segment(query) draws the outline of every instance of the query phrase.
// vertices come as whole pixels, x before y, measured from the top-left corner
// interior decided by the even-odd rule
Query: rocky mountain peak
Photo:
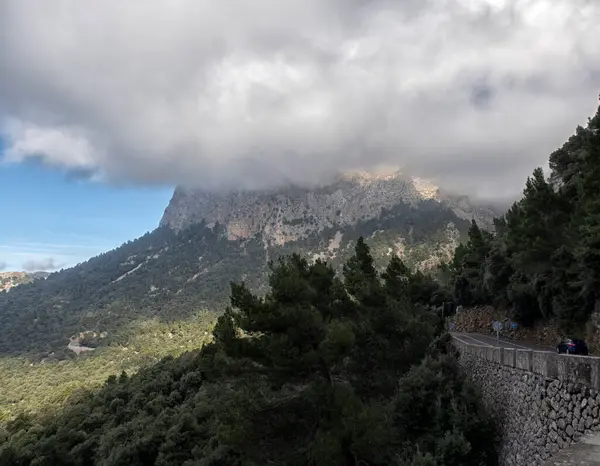
[[[342,174],[328,184],[310,188],[291,186],[275,190],[251,191],[241,191],[218,194],[200,190],[177,188],[160,224],[178,231],[203,221],[210,226],[218,223],[225,226],[229,239],[247,238],[259,233],[271,244],[283,244],[303,238],[327,228],[342,227],[377,218],[383,210],[402,203],[417,207],[420,202],[430,200],[447,204],[459,218],[468,219],[474,218],[486,226],[490,225],[494,213],[473,209],[463,196],[458,204],[450,197],[443,197],[436,185],[424,179],[408,176],[397,170],[381,170],[376,172],[356,171]]]

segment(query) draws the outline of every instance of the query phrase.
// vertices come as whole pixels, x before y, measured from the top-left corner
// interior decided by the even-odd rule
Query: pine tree
[[[343,267],[344,284],[348,292],[361,304],[371,306],[381,306],[383,303],[383,296],[380,281],[368,246],[363,237],[359,237],[355,246],[355,253]]]
[[[457,249],[452,266],[455,274],[454,285],[454,294],[455,298],[459,304],[467,305],[478,304],[486,304],[491,300],[484,286],[484,266],[487,255],[491,248],[492,237],[488,232],[482,231],[474,220],[472,220],[468,233],[469,240],[465,246]]]
[[[387,294],[397,299],[401,299],[406,298],[409,286],[409,283],[411,276],[410,270],[398,256],[394,255],[391,260],[382,276]]]
[[[579,277],[581,288],[581,296],[588,305],[588,313],[595,309],[600,311],[600,106],[597,113],[590,121],[584,138],[586,150],[585,161],[585,169],[580,186],[580,214],[576,217],[582,220],[577,229],[580,236],[579,244],[575,251],[575,258],[581,266]]]
[[[272,371],[273,375],[303,377],[319,374],[326,380],[331,380],[331,368],[343,356],[354,338],[351,328],[342,324],[339,319],[349,308],[349,301],[333,269],[320,260],[309,266],[308,261],[295,254],[289,257],[280,259],[276,266],[271,265],[272,272],[269,279],[270,291],[264,298],[255,297],[245,284],[232,284],[231,307],[217,324],[215,337],[232,354],[239,354],[249,357]]]

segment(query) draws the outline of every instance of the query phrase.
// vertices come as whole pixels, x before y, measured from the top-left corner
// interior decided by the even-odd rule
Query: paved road
[[[478,334],[452,332],[452,335],[458,339],[464,341],[465,343],[477,345],[501,347],[513,349],[531,349],[539,351],[556,351],[555,347],[550,347],[522,341],[515,342],[502,338],[498,339],[494,336]]]
[[[584,436],[579,443],[573,444],[560,452],[542,465],[545,466],[600,466],[600,433],[595,432]]]

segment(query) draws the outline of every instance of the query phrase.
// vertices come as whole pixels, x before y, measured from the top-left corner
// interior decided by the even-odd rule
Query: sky
[[[250,189],[319,182],[341,171],[393,166],[457,192],[492,199],[516,197],[521,191],[525,178],[597,110],[600,87],[600,2],[593,0],[234,0],[218,2],[211,0],[87,0],[0,0],[0,138],[3,142],[0,163],[2,203],[18,189],[25,199],[5,208],[0,225],[1,262],[10,267],[33,265],[27,261],[50,260],[66,264],[102,248],[138,235],[155,225],[174,185],[216,190]],[[41,217],[51,226],[47,238],[36,232],[31,219]]]
[[[75,179],[58,170],[49,170],[40,164],[0,165],[0,271],[20,271],[57,270],[77,264],[103,252],[110,250],[155,228],[172,193],[171,188],[163,188],[117,187]]]

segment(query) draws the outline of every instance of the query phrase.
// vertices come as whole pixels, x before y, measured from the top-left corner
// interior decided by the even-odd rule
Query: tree
[[[600,107],[595,116],[589,120],[586,128],[577,127],[576,132],[563,146],[550,155],[551,174],[547,180],[541,168],[536,168],[527,180],[521,199],[513,204],[504,216],[495,221],[495,234],[491,237],[472,224],[467,244],[458,247],[449,268],[453,278],[455,299],[463,304],[493,304],[511,309],[513,317],[525,325],[531,325],[539,320],[557,319],[562,327],[571,331],[581,326],[595,309],[600,311],[600,197]]]
[[[468,241],[466,245],[457,249],[457,251],[451,267],[455,274],[454,283],[454,294],[455,298],[459,304],[467,305],[476,304],[485,304],[490,301],[490,297],[486,291],[483,283],[484,279],[484,264],[491,247],[492,236],[487,232],[480,229],[475,220],[472,220],[468,233]]]
[[[600,179],[600,106],[598,112],[594,118],[590,120],[587,131],[581,137],[584,141],[586,152],[583,158],[585,162],[585,170],[581,176],[580,189],[580,205],[578,219],[582,220],[578,225],[577,231],[581,240],[575,249],[575,258],[581,266],[580,274],[581,294],[583,300],[589,304],[589,313],[594,309],[600,311]]]
[[[245,284],[232,284],[231,306],[216,328],[216,337],[229,354],[248,357],[269,370],[272,375],[284,378],[295,377],[308,377],[319,374],[331,384],[331,368],[344,357],[354,338],[353,328],[339,320],[352,306],[332,268],[320,260],[311,265],[297,254],[279,260],[276,266],[271,265],[272,273],[269,279],[271,290],[263,299],[252,294]]]
[[[382,290],[369,248],[362,236],[357,241],[355,248],[355,253],[343,267],[344,284],[349,294],[362,304],[368,306],[381,306],[383,302]]]

